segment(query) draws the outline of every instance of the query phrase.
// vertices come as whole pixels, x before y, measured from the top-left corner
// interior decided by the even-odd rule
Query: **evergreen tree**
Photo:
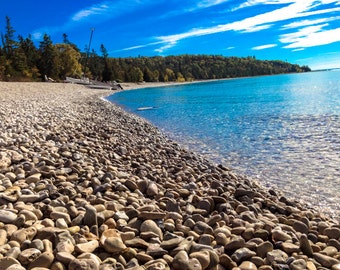
[[[4,36],[3,38],[2,36],[3,48],[4,46],[5,53],[8,59],[10,59],[13,55],[14,50],[17,44],[17,43],[14,38],[15,29],[11,26],[10,18],[7,15],[6,17],[6,32]]]
[[[50,77],[56,79],[58,78],[57,59],[57,51],[51,40],[50,36],[46,34],[44,34],[43,41],[40,42],[39,51],[40,58],[38,64],[38,65],[41,75],[45,77],[45,76]]]

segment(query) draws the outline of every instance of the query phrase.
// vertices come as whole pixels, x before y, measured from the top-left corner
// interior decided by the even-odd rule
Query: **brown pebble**
[[[242,270],[256,270],[258,269],[256,265],[253,263],[249,261],[244,261],[240,264],[239,268]]]

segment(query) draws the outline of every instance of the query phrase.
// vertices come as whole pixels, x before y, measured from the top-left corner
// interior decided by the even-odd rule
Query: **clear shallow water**
[[[303,200],[312,206],[319,208],[339,220],[340,213],[340,71],[321,72],[235,79],[158,88],[150,88],[116,93],[107,99],[122,106],[127,110],[147,119],[162,130],[171,138],[192,150],[200,153],[217,163],[221,163],[239,172],[257,179],[265,186],[277,187],[290,197]],[[154,107],[154,109],[138,111],[139,107]]]

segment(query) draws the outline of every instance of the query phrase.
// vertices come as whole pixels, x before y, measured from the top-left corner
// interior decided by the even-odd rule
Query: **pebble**
[[[296,259],[298,260],[294,260],[289,266],[291,270],[299,270],[306,269],[307,267],[307,262],[305,260],[301,259]]]
[[[117,230],[113,229],[109,229],[105,231],[104,231],[101,236],[100,241],[105,250],[110,253],[118,254],[120,253],[127,248],[119,234]]]
[[[273,244],[271,242],[267,241],[262,243],[257,246],[256,252],[259,257],[264,258],[266,257],[267,253],[271,252],[274,248]]]
[[[244,261],[240,264],[239,268],[242,270],[256,270],[258,269],[256,265],[253,263],[249,261]]]
[[[313,255],[316,261],[320,263],[323,267],[330,268],[334,265],[339,264],[340,262],[340,261],[332,257],[322,254],[318,253],[314,253]]]
[[[280,250],[276,249],[275,249],[272,251],[268,252],[266,257],[267,259],[271,264],[275,262],[275,263],[280,264],[285,263],[288,258],[288,255],[284,252]]]
[[[95,251],[99,246],[99,244],[98,240],[91,240],[91,241],[83,243],[77,244],[75,247],[75,251],[78,253],[91,253]]]
[[[29,248],[24,250],[18,255],[18,259],[23,265],[27,265],[29,264],[35,260],[41,255],[41,251],[37,249],[33,248]]]
[[[216,165],[170,141],[157,129],[144,120],[100,99],[111,92],[99,90],[94,91],[78,85],[63,84],[9,83],[0,82],[0,110],[1,116],[0,131],[0,269],[64,270],[69,269],[111,269],[186,270],[259,269],[263,270],[284,269],[339,269],[340,229],[338,222],[322,215],[312,209],[306,210],[302,204],[279,196],[280,191],[268,190],[244,176],[240,176],[221,165]]]
[[[162,231],[156,223],[152,220],[145,220],[140,226],[140,232],[143,233],[143,232],[146,233],[150,232],[154,233],[161,241],[163,239],[163,235]]]
[[[186,251],[182,250],[183,251],[179,251],[174,257],[172,262],[172,266],[174,270],[179,270],[188,269],[189,267],[189,257]]]
[[[2,222],[6,224],[10,223],[14,223],[17,218],[17,215],[14,213],[10,211],[4,210],[0,210],[0,222]]]
[[[33,261],[29,264],[29,268],[31,269],[34,268],[41,267],[49,269],[53,262],[55,258],[55,257],[52,253],[48,252],[43,252]]]
[[[237,249],[232,255],[231,257],[233,261],[237,262],[235,263],[240,263],[242,261],[247,260],[256,255],[256,252],[252,251],[249,249],[244,247],[244,248]]]
[[[295,252],[299,252],[300,251],[300,247],[299,246],[288,242],[284,242],[283,244],[282,242],[282,246],[283,252],[284,250],[287,254],[291,254]]]

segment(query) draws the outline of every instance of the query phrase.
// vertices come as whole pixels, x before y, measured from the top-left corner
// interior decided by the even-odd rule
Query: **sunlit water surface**
[[[263,185],[279,188],[286,196],[304,201],[339,220],[340,213],[340,71],[321,72],[235,79],[158,88],[148,88],[139,90],[120,92],[107,99],[122,106],[127,110],[145,118],[158,127],[172,139],[216,162],[223,164],[260,181]],[[138,111],[142,107],[153,107],[153,109]]]

